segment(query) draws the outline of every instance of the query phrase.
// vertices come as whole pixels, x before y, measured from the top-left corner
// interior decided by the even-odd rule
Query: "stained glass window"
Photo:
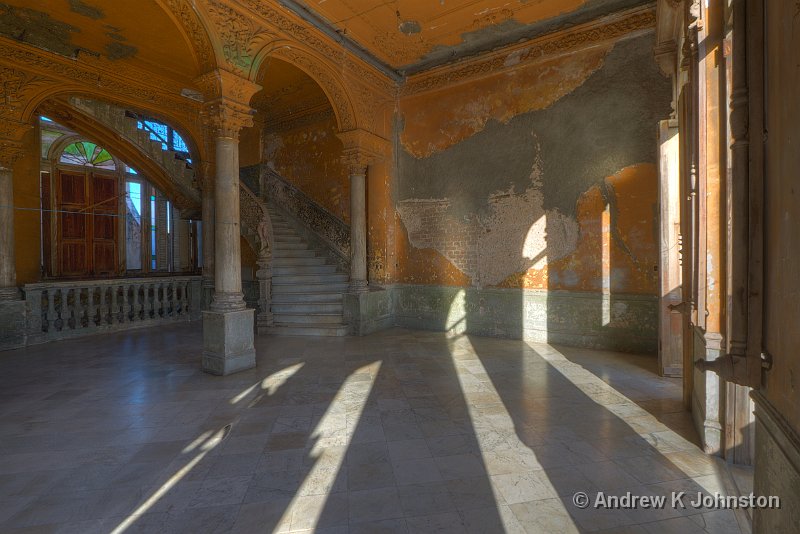
[[[81,141],[68,145],[61,154],[60,162],[69,164],[93,167],[112,170],[116,168],[115,162],[107,150],[95,144],[88,141]]]

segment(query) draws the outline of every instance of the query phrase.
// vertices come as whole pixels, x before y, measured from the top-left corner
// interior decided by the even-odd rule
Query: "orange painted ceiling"
[[[129,64],[170,76],[174,79],[192,80],[199,75],[192,51],[172,20],[154,0],[116,0],[110,1],[88,0],[3,0],[0,4],[0,34],[67,56],[82,55],[100,56],[113,60],[123,60]]]
[[[336,29],[356,42],[375,56],[396,69],[415,64],[431,52],[442,47],[453,47],[480,36],[481,32],[488,33],[537,23],[575,11],[585,5],[588,0],[299,0],[299,4],[320,16]],[[418,23],[418,33],[404,33],[400,28],[402,23],[411,21]],[[404,28],[412,28],[414,24],[407,24]]]

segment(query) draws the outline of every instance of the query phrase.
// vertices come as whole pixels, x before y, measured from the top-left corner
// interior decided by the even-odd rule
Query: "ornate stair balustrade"
[[[173,322],[199,319],[202,303],[201,276],[177,276],[169,277],[135,278],[83,281],[56,281],[24,285],[28,319],[28,343],[33,344],[103,332],[116,331]]]
[[[256,320],[258,333],[262,333],[274,324],[272,309],[272,268],[273,232],[271,220],[264,202],[240,180],[240,215],[242,223],[250,233],[256,233],[258,244],[258,255],[257,264],[259,268],[256,273],[259,289],[259,296],[258,300],[259,310]]]

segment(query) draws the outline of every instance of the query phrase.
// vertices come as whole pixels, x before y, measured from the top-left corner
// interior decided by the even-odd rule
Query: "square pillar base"
[[[0,350],[7,350],[24,347],[26,343],[26,301],[22,300],[0,300]]]
[[[254,309],[248,309],[228,312],[203,311],[203,337],[204,347],[202,359],[202,370],[208,373],[223,376],[256,367],[254,343]]]

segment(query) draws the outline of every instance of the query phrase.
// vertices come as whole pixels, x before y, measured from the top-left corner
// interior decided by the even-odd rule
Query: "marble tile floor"
[[[227,377],[210,376],[200,372],[201,326],[195,323],[93,337],[0,353],[6,371],[0,377],[0,533],[223,533],[311,532],[328,533],[565,533],[588,532],[649,533],[743,533],[732,510],[692,509],[688,497],[726,491],[726,469],[697,449],[688,415],[680,409],[680,381],[655,376],[655,357],[552,347],[544,344],[394,329],[362,338],[257,337],[258,368]],[[581,490],[594,501],[597,495],[669,496],[672,491],[686,491],[687,509],[580,509],[573,504],[573,495]]]

